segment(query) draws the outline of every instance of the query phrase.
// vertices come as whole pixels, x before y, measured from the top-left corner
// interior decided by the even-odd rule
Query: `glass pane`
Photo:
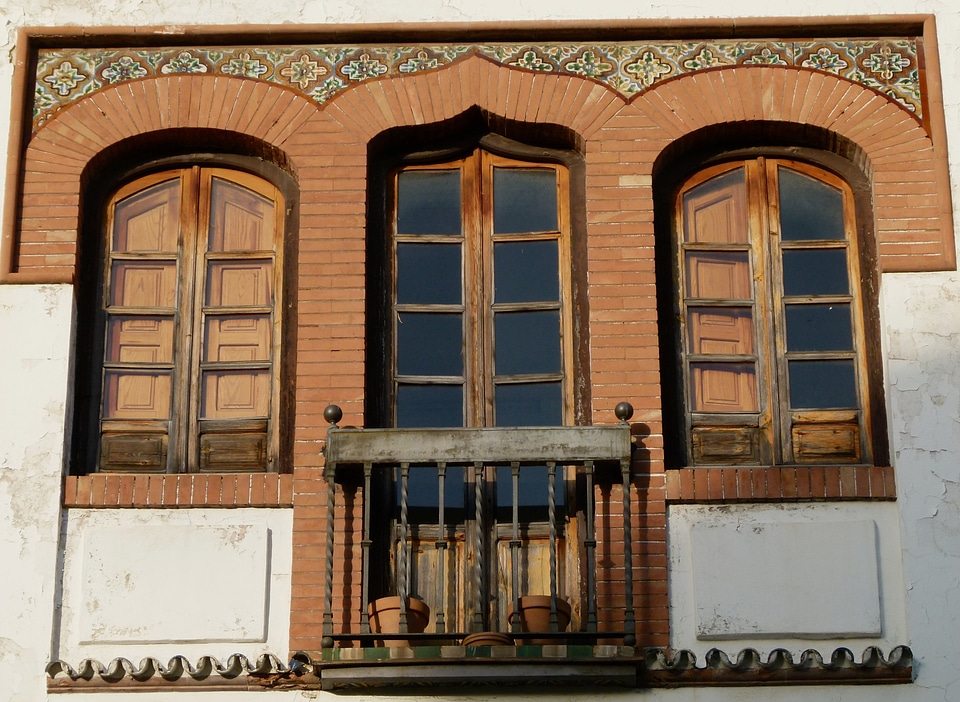
[[[494,221],[494,233],[501,234],[556,231],[558,227],[557,187],[556,172],[552,169],[528,169],[494,168],[494,190],[493,199]]]
[[[734,243],[746,243],[749,238],[746,213],[745,180],[744,168],[740,168],[716,177],[691,189],[683,195],[684,238],[685,242]]]
[[[845,249],[815,249],[811,250],[783,250],[783,261],[784,294],[790,296],[821,295],[842,295],[849,294],[849,289]]]
[[[431,514],[420,515],[419,523],[429,522],[432,517],[435,524],[439,502],[439,481],[437,468],[433,466],[412,466],[409,471],[407,488],[408,492],[408,506],[412,508],[427,507],[435,509]],[[445,523],[452,517],[450,510],[462,510],[464,506],[464,497],[463,468],[459,466],[447,466],[444,484]],[[401,504],[401,487],[399,471],[396,471],[396,506]]]
[[[714,308],[692,307],[688,309],[688,351],[693,354],[752,354],[754,349],[754,340],[752,320],[752,310],[748,308]]]
[[[201,419],[223,419],[256,418],[268,416],[270,404],[270,372],[265,369],[260,370],[228,371],[206,371],[202,375]]]
[[[234,315],[230,316],[206,316],[203,361],[214,362],[246,362],[269,361],[271,356],[271,320],[269,315]]]
[[[500,312],[495,315],[495,372],[497,376],[537,373],[561,373],[560,327],[559,310],[528,312]]]
[[[844,351],[853,349],[851,318],[849,304],[786,305],[786,334],[788,351]]]
[[[748,252],[699,252],[691,251],[686,253],[687,297],[692,298],[725,299],[743,299],[748,300],[752,298],[752,290]]]
[[[206,297],[206,305],[222,307],[269,306],[273,304],[272,285],[273,266],[271,261],[257,260],[243,260],[245,261],[211,262],[208,267],[208,273]]]
[[[420,304],[460,304],[462,299],[461,244],[419,244],[399,243],[397,247],[397,302],[403,304],[407,303]]]
[[[210,228],[208,247],[210,252],[235,252],[268,251],[274,249],[275,225],[275,207],[274,202],[238,184],[218,178],[212,178]]]
[[[842,193],[837,189],[813,178],[781,167],[778,171],[780,206],[780,217],[781,239],[786,240],[844,240],[846,235],[844,226]]]
[[[402,171],[398,176],[397,234],[456,235],[461,235],[461,213],[460,170],[424,171]]]
[[[171,318],[149,317],[125,317],[111,316],[108,323],[106,361],[111,362],[134,363],[171,363],[173,359],[173,343],[174,323]]]
[[[788,362],[788,367],[790,390],[790,405],[792,409],[830,409],[853,408],[858,407],[854,362],[850,360],[838,360],[806,361],[794,360]]]
[[[397,328],[397,373],[403,375],[463,376],[463,346],[462,315],[446,313],[405,313],[398,313]]]
[[[495,301],[501,303],[545,301],[557,301],[559,293],[558,241],[501,242],[494,244],[494,257]]]
[[[706,412],[754,412],[758,410],[756,379],[754,363],[695,363],[691,365],[690,381],[691,401],[693,411]]]
[[[156,307],[173,308],[176,304],[177,293],[176,276],[176,264],[172,262],[153,261],[145,262],[128,262],[114,262],[111,273],[111,281],[110,304],[115,306],[136,307]]]
[[[541,506],[545,508],[548,504],[548,473],[546,465],[522,465],[518,477],[518,507],[525,507]],[[502,509],[512,508],[513,496],[512,470],[510,466],[497,466],[496,475],[496,487],[497,507]],[[559,507],[565,503],[565,496],[563,488],[563,469],[559,465],[555,471],[554,479],[555,505]],[[509,511],[500,516],[504,519],[512,519],[512,515]],[[546,513],[541,518],[546,519]]]
[[[510,384],[501,384],[496,386],[496,394],[495,409],[497,426],[562,426],[563,415],[562,390],[561,382]]]
[[[169,419],[170,413],[172,383],[170,373],[165,371],[143,372],[125,371],[106,371],[104,381],[103,417],[111,419]]]
[[[435,427],[463,427],[463,387],[459,385],[399,385],[397,392],[396,426],[400,428]]]
[[[116,206],[115,215],[113,251],[117,252],[164,253],[176,254],[177,250],[179,227],[179,179],[174,179],[151,187],[125,199]]]

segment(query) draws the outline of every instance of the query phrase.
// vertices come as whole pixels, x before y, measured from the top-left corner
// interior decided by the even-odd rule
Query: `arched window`
[[[382,358],[367,370],[375,375],[369,406],[377,408],[374,421],[386,427],[413,428],[556,426],[576,424],[575,400],[579,378],[575,327],[574,234],[571,170],[579,175],[580,159],[569,151],[535,149],[487,134],[466,148],[398,158],[382,172],[383,232],[371,238],[379,270],[371,273],[371,296],[379,306],[379,339],[371,338],[371,346],[382,350]],[[399,474],[388,470],[382,477],[383,505],[397,520],[387,535],[384,523],[372,546],[384,572],[374,591],[393,592],[397,578],[395,550],[402,510],[411,525],[410,549],[416,555],[409,571],[413,590],[437,611],[442,600],[450,625],[464,631],[476,617],[505,625],[510,600],[504,595],[514,500],[526,541],[522,576],[530,591],[549,592],[548,467],[525,464],[514,485],[510,465],[485,465],[481,475],[461,465],[445,467],[442,488],[436,468],[410,467],[407,493],[402,499]],[[576,539],[565,529],[575,490],[573,475],[561,467],[555,473],[556,530],[563,545]],[[558,593],[571,600],[579,596],[575,547],[560,554]],[[448,528],[462,544],[448,563],[434,546]],[[478,593],[474,591],[472,568],[480,560],[487,576]],[[443,531],[437,521],[441,490],[445,512]],[[488,506],[479,518],[474,510],[477,499]],[[477,612],[476,599],[486,604]]]
[[[284,198],[274,184],[242,171],[194,166],[151,174],[123,185],[107,203],[90,376],[91,395],[88,406],[90,434],[80,470],[129,472],[270,471],[278,470],[278,424],[284,217]]]
[[[571,420],[572,350],[567,168],[558,164],[517,161],[477,149],[466,157],[443,163],[402,168],[395,173],[391,195],[394,202],[389,266],[394,289],[390,312],[392,348],[388,405],[394,427],[561,425]]]
[[[680,188],[674,208],[677,290],[686,464],[691,465],[746,465],[868,463],[872,460],[871,420],[860,264],[853,192],[848,184],[834,174],[805,163],[775,158],[757,158],[709,167],[686,181]]]

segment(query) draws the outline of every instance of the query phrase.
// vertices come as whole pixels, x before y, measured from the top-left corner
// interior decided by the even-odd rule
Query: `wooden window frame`
[[[678,307],[676,341],[681,362],[679,387],[683,400],[683,466],[747,466],[852,464],[867,465],[876,460],[873,415],[876,406],[870,391],[874,380],[867,367],[871,353],[866,340],[864,288],[868,277],[861,278],[862,255],[859,249],[863,224],[856,221],[865,214],[847,180],[818,165],[794,159],[751,154],[746,158],[707,166],[682,182],[672,205],[674,294]],[[748,240],[741,248],[748,252],[752,279],[753,354],[749,357],[711,360],[749,361],[756,364],[757,408],[755,421],[744,422],[746,414],[693,411],[689,364],[699,358],[688,349],[687,306],[701,304],[694,298],[690,304],[685,296],[684,251],[707,247],[683,243],[683,196],[697,186],[739,168],[744,168]],[[850,294],[817,300],[851,305],[853,351],[840,353],[817,353],[810,356],[852,359],[855,366],[857,410],[789,410],[788,401],[787,359],[805,356],[786,350],[785,297],[782,292],[782,251],[802,249],[845,249]],[[781,166],[829,185],[842,193],[845,241],[784,243],[776,230],[779,217],[778,170]],[[804,457],[794,443],[807,430],[814,441],[829,444],[830,431],[849,431],[856,427],[855,449],[841,453],[820,445]],[[742,306],[745,302],[738,300],[716,300],[712,304]],[[813,301],[790,298],[792,303]]]
[[[102,219],[92,217],[86,231],[96,230],[99,244],[82,252],[89,262],[96,255],[96,275],[80,281],[80,296],[88,303],[82,308],[80,324],[94,330],[92,343],[78,361],[78,406],[71,469],[76,474],[95,472],[182,473],[287,472],[280,459],[289,452],[290,437],[280,427],[291,412],[292,397],[280,390],[292,381],[288,374],[290,345],[282,343],[295,318],[295,312],[285,313],[283,301],[290,296],[290,275],[284,271],[296,257],[289,230],[297,206],[294,192],[275,167],[248,168],[244,157],[191,158],[187,156],[164,159],[128,173],[121,186],[91,196],[92,201],[104,203]],[[117,422],[116,430],[144,430],[164,435],[161,424],[167,423],[167,451],[162,465],[125,465],[112,469],[101,460],[101,407],[106,398],[100,379],[105,370],[108,305],[114,204],[144,189],[176,179],[180,181],[180,217],[176,261],[177,300],[174,309],[152,310],[179,323],[171,367],[191,369],[189,373],[176,374],[169,420]],[[269,407],[265,417],[250,420],[200,418],[201,370],[253,370],[249,363],[219,363],[202,361],[203,325],[206,313],[234,315],[266,314],[270,330],[269,361],[252,363],[268,373]],[[275,232],[272,249],[234,254],[205,252],[210,213],[209,202],[211,185],[216,177],[272,201]],[[212,307],[197,296],[204,295],[205,283],[195,284],[208,274],[206,261],[271,258],[271,301],[264,309]],[[210,446],[209,454],[230,449],[230,434],[222,432],[229,426],[233,433],[262,432],[263,438],[256,450],[236,445],[235,459],[203,468],[201,433],[220,440],[221,447]]]
[[[557,373],[510,377],[504,384],[512,382],[560,381],[562,388],[562,424],[573,422],[574,350],[573,338],[570,203],[569,171],[563,164],[503,156],[478,147],[468,154],[448,161],[403,166],[391,172],[388,194],[389,230],[388,262],[390,299],[389,362],[386,406],[391,414],[387,422],[395,425],[397,388],[404,379],[398,369],[397,320],[400,312],[428,311],[436,306],[409,303],[397,304],[397,243],[462,243],[462,301],[449,309],[463,314],[464,368],[464,427],[494,426],[494,403],[496,379],[494,371],[494,315],[496,311],[523,311],[558,310],[560,321],[561,370]],[[492,190],[494,168],[544,169],[556,172],[558,218],[557,231],[523,234],[497,234],[493,232]],[[461,177],[461,213],[464,229],[460,236],[411,234],[398,234],[396,230],[397,191],[398,177],[401,172],[459,170]],[[493,252],[495,243],[512,241],[557,241],[559,294],[556,303],[498,303],[493,298]]]

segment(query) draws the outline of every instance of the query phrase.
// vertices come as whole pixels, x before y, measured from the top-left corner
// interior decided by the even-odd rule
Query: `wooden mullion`
[[[769,191],[776,186],[768,181],[766,170],[766,159],[761,158],[745,164],[747,181],[747,205],[752,253],[751,262],[754,281],[753,296],[756,352],[758,357],[756,371],[759,417],[760,463],[771,464],[782,460],[781,446],[778,429],[780,420],[778,399],[779,377],[775,359],[779,338],[776,333],[776,323],[769,323],[776,318],[777,311],[770,291],[780,274],[773,261],[772,251],[778,238],[779,212],[769,210]]]
[[[503,375],[497,375],[494,380],[494,385],[522,384],[523,383],[542,383],[564,381],[564,373],[559,373],[545,374],[525,374]]]
[[[174,318],[178,309],[174,307],[128,307],[116,305],[111,305],[105,310],[107,314],[114,317],[123,316],[152,316],[168,318]]]
[[[175,472],[193,472],[199,469],[199,431],[198,422],[200,395],[199,363],[203,336],[202,306],[206,275],[204,255],[206,251],[209,227],[210,181],[208,173],[195,166],[189,172],[190,179],[181,211],[182,269],[180,311],[181,317],[179,341],[182,345],[178,358],[183,360],[178,384],[176,429],[179,435],[171,444],[176,450],[178,461]]]

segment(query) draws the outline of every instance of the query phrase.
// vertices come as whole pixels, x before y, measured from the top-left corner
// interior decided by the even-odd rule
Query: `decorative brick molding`
[[[686,468],[666,471],[666,494],[668,502],[693,503],[723,503],[736,502],[834,500],[849,499],[896,499],[895,475],[891,467],[869,466],[827,466],[823,467],[798,467]]]
[[[140,475],[118,474],[96,474],[84,476],[66,476],[64,489],[64,506],[68,508],[137,508],[242,507],[289,507],[293,505],[292,475],[239,473],[235,474],[158,474]]]

